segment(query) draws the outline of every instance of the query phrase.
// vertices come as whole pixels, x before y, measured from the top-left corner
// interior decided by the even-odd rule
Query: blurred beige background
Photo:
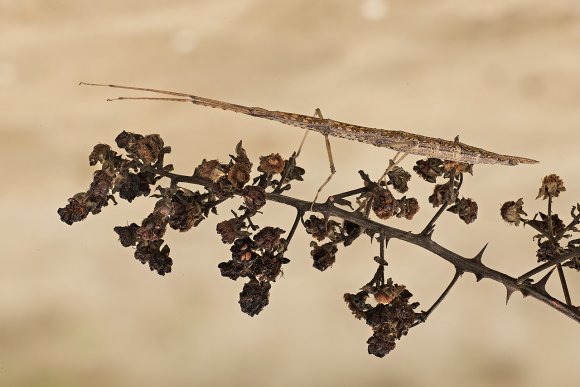
[[[579,199],[580,81],[580,3],[573,1],[490,0],[486,1],[365,0],[285,1],[245,0],[154,1],[0,0],[0,151],[4,177],[0,191],[2,258],[0,274],[0,386],[489,386],[578,386],[580,377],[576,371],[580,338],[577,324],[536,301],[515,295],[506,308],[504,288],[490,281],[477,282],[467,274],[427,323],[412,330],[386,359],[366,355],[367,325],[354,319],[342,301],[342,294],[362,286],[373,275],[375,248],[362,239],[352,247],[340,250],[335,266],[322,274],[311,267],[307,235],[300,229],[288,254],[293,260],[271,291],[271,304],[253,320],[240,312],[237,300],[242,283],[220,277],[217,264],[230,256],[214,231],[216,222],[228,215],[228,207],[187,234],[167,233],[174,261],[173,273],[162,278],[151,272],[118,243],[111,227],[141,220],[153,206],[153,199],[140,198],[130,205],[125,202],[70,228],[59,220],[56,211],[72,195],[87,188],[93,172],[86,159],[94,143],[110,143],[122,129],[159,134],[174,149],[168,160],[186,174],[204,157],[225,159],[241,138],[251,158],[277,151],[287,156],[298,144],[303,132],[274,123],[189,105],[143,102],[106,103],[117,91],[77,86],[79,81],[116,83],[178,90],[238,103],[309,114],[318,106],[327,117],[362,125],[406,130],[449,139],[460,133],[461,141],[495,151],[540,159],[540,165],[512,167],[476,166],[474,178],[467,178],[463,193],[479,202],[479,220],[468,227],[450,214],[441,220],[434,239],[459,253],[471,257],[488,241],[487,265],[515,276],[536,265],[531,231],[506,226],[497,211],[504,201],[524,197],[529,214],[545,208],[545,202],[533,201],[543,175],[557,171],[569,188],[554,205],[564,216]],[[454,269],[437,257],[395,241],[389,248],[389,275],[407,286],[426,309],[451,278]],[[332,138],[338,173],[324,194],[344,191],[361,185],[356,171],[363,168],[377,177],[393,152]],[[306,181],[296,186],[295,194],[308,200],[328,172],[322,136],[311,135],[300,163],[307,169]],[[415,222],[394,224],[418,232],[434,212],[425,202],[431,186],[413,176],[410,193],[424,205]],[[273,203],[266,208],[261,222],[289,230],[294,212]],[[568,275],[572,294],[578,303],[580,276]],[[404,163],[411,169],[414,157]]]

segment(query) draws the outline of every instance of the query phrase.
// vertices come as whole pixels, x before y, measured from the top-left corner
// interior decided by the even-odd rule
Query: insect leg
[[[405,152],[400,152],[398,151],[394,157],[392,158],[394,159],[389,160],[389,165],[383,174],[379,179],[379,183],[380,181],[386,179],[386,176],[388,172],[389,172],[398,164],[409,154]]]
[[[336,173],[336,169],[334,164],[332,152],[328,134],[324,135],[329,164],[330,170],[330,174],[323,183],[318,189],[314,199],[312,203],[311,208],[315,203],[319,195],[322,190],[329,182],[332,178],[335,173]],[[316,108],[315,114],[318,118],[323,119],[320,109]]]

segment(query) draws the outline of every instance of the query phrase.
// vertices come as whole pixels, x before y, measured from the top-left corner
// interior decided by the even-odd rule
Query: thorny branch
[[[416,198],[403,196],[397,200],[391,190],[401,194],[407,192],[411,175],[402,168],[393,164],[379,180],[374,181],[363,171],[359,172],[364,186],[329,197],[326,202],[314,204],[288,195],[292,182],[301,181],[305,170],[296,165],[296,153],[285,161],[278,153],[260,157],[258,170],[261,174],[251,180],[252,164],[240,142],[228,163],[204,159],[191,176],[174,173],[172,165],[164,165],[164,157],[171,150],[158,135],[144,136],[123,131],[115,140],[119,148],[125,149],[126,156],[120,155],[108,145],[97,144],[89,157],[90,165],[101,164],[101,169],[96,171],[89,189],[70,198],[67,206],[58,210],[62,221],[69,224],[81,221],[91,214],[98,214],[110,201],[116,204],[113,193],[130,202],[141,195],[157,198],[154,210],[140,223],[114,228],[122,245],[135,248],[134,257],[162,276],[172,271],[173,260],[169,257],[170,249],[163,238],[168,226],[178,231],[187,231],[217,211],[219,204],[235,197],[243,197],[243,203],[231,218],[218,223],[216,229],[223,243],[230,244],[231,260],[218,264],[222,276],[232,279],[247,278],[239,299],[241,311],[251,316],[258,314],[268,305],[271,286],[281,274],[283,266],[291,261],[285,255],[300,224],[313,237],[311,255],[315,268],[323,272],[334,264],[339,245],[347,246],[364,233],[379,242],[379,255],[373,258],[378,266],[372,278],[355,294],[345,293],[344,300],[355,317],[363,320],[372,328],[373,334],[367,341],[369,353],[382,358],[395,347],[395,343],[413,327],[424,322],[445,298],[464,273],[473,273],[478,281],[486,277],[501,284],[507,289],[506,303],[515,291],[536,299],[580,323],[580,309],[573,305],[563,268],[580,270],[580,238],[571,239],[573,233],[580,232],[580,203],[571,210],[572,221],[567,225],[552,211],[552,200],[565,190],[562,180],[556,175],[545,176],[537,198],[548,199],[547,215],[540,212],[528,220],[523,209],[523,199],[504,203],[500,211],[502,218],[513,225],[528,225],[539,234],[534,236],[538,244],[537,258],[544,263],[516,278],[495,270],[483,264],[482,259],[487,244],[473,257],[464,257],[433,241],[434,225],[446,211],[456,214],[468,225],[477,219],[478,206],[474,200],[459,196],[465,173],[472,173],[472,165],[430,158],[418,161],[413,169],[421,178],[436,185],[428,202],[439,209],[421,232],[415,233],[396,228],[372,219],[373,215],[382,221],[394,217],[411,220],[420,207]],[[416,312],[419,303],[409,301],[413,293],[384,275],[387,265],[386,250],[392,238],[418,246],[451,263],[455,268],[455,274],[443,292],[427,311]],[[295,208],[296,216],[286,237],[284,230],[273,226],[259,227],[253,218],[269,200]],[[545,286],[554,270],[558,271],[565,303],[547,293]],[[158,186],[151,195],[152,188],[163,178],[170,179],[169,187]],[[184,183],[204,187],[202,192],[185,189]],[[548,269],[552,269],[535,283],[531,277]],[[356,206],[346,199],[357,195]],[[443,184],[435,184],[440,177],[446,180]]]
[[[368,231],[384,235],[386,239],[398,239],[423,248],[451,263],[460,273],[467,272],[473,273],[478,280],[487,278],[500,283],[506,287],[509,297],[515,291],[519,291],[525,296],[529,296],[542,302],[580,323],[580,310],[576,307],[565,304],[530,284],[487,267],[481,261],[481,257],[477,255],[473,258],[464,257],[438,244],[429,235],[417,234],[395,228],[374,221],[364,217],[359,213],[346,211],[333,205],[331,202],[313,204],[312,211],[322,213],[328,216],[333,216],[356,224]],[[304,213],[310,210],[311,202],[280,194],[269,193],[265,195],[268,200],[290,206]],[[212,182],[200,177],[179,175],[161,170],[153,169],[151,171],[176,181],[201,185],[207,187]],[[580,257],[580,248],[558,259],[562,261]],[[554,265],[554,262],[546,262],[540,271]],[[537,273],[537,271],[527,277]]]

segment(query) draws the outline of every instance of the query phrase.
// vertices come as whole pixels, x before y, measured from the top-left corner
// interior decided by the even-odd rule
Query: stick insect
[[[80,85],[107,87],[128,90],[142,91],[171,96],[172,97],[119,97],[106,100],[148,100],[192,103],[198,105],[226,110],[275,121],[288,125],[307,129],[295,157],[299,155],[305,140],[310,130],[320,133],[324,136],[331,173],[317,191],[313,204],[320,193],[336,172],[329,140],[329,136],[344,138],[394,150],[398,153],[393,159],[390,167],[398,163],[409,154],[438,158],[451,161],[473,164],[493,164],[506,165],[533,164],[539,161],[522,157],[499,154],[459,142],[458,136],[452,141],[410,133],[404,131],[379,129],[350,124],[322,117],[321,111],[317,108],[313,116],[277,111],[268,110],[260,107],[250,107],[206,98],[184,93],[147,88],[106,84],[86,83],[81,81]]]

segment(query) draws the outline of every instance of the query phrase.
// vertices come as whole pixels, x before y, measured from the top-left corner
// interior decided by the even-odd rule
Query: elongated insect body
[[[528,158],[500,154],[462,143],[457,139],[452,141],[395,130],[387,130],[354,125],[333,120],[299,114],[277,111],[273,111],[258,107],[249,107],[206,98],[184,93],[146,88],[106,84],[80,83],[86,85],[107,87],[130,90],[144,91],[173,96],[171,97],[120,97],[108,100],[160,100],[178,102],[188,102],[198,105],[226,110],[279,122],[288,125],[316,131],[326,136],[332,136],[356,141],[390,149],[400,152],[471,164],[495,164],[506,165],[531,164],[539,162]]]

